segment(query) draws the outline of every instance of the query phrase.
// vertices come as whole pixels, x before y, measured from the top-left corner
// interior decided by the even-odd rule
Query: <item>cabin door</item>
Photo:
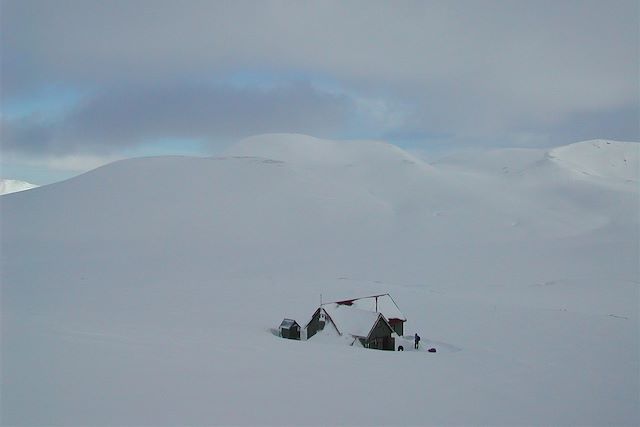
[[[382,345],[381,349],[386,350],[395,350],[395,339],[392,337],[384,337],[382,340]]]

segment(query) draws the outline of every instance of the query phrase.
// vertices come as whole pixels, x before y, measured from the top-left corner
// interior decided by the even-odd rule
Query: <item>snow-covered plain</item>
[[[10,179],[0,179],[0,195],[23,191],[38,187],[37,185],[22,181]]]
[[[638,153],[640,144],[593,140],[551,150],[504,150],[448,158],[431,166],[394,146],[376,142],[331,142],[298,135],[269,135],[248,139],[218,158],[170,157],[135,159],[114,163],[68,181],[1,197],[2,361],[1,417],[3,425],[639,425],[640,421]],[[420,333],[424,345],[439,347],[439,352],[385,352],[310,341],[283,340],[269,332],[288,316],[305,325],[322,298],[331,301],[389,292],[407,318],[405,334]]]

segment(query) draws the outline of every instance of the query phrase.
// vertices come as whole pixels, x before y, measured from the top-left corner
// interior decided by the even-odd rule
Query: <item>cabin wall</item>
[[[363,347],[371,349],[386,350],[391,351],[395,351],[395,339],[389,335],[384,337],[373,338],[368,341],[361,338],[359,339]]]
[[[400,320],[396,319],[391,319],[393,320],[389,320],[389,323],[397,334],[400,336],[404,336],[404,329],[403,331],[404,322]]]
[[[300,340],[300,331],[299,327],[295,327],[290,329],[284,328],[281,330],[281,334],[283,338],[298,340]]]
[[[377,338],[389,337],[391,335],[392,331],[386,323],[381,319],[379,319],[372,331],[370,335],[370,339]]]
[[[313,316],[306,329],[307,333],[307,339],[310,338],[318,332],[318,331],[323,329],[324,325],[324,324],[319,321],[319,311],[316,311]]]
[[[393,337],[391,337],[392,329],[381,319],[379,319],[372,331],[370,335],[369,339],[365,344],[365,346],[372,349],[387,350],[395,350],[395,341]]]

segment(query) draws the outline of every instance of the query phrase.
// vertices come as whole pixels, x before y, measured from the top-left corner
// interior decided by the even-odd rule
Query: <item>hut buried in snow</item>
[[[406,319],[388,293],[373,296],[333,302],[322,304],[314,313],[311,319],[305,327],[307,338],[311,338],[320,332],[324,335],[331,334],[340,336],[347,339],[350,345],[360,345],[364,347],[385,350],[395,350],[395,338],[403,333],[403,325]]]
[[[300,340],[300,325],[294,320],[285,318],[281,323],[279,327],[280,336],[284,338]]]
[[[384,316],[395,332],[400,336],[402,336],[404,332],[404,323],[407,319],[401,311],[391,296],[388,294],[383,294],[340,301],[336,301],[335,304],[352,307],[364,310],[380,313]]]
[[[311,338],[319,332],[331,332],[350,339],[350,345],[358,345],[368,348],[384,350],[395,350],[394,331],[382,314],[374,312],[332,303],[318,308],[305,328],[307,332],[307,338]]]

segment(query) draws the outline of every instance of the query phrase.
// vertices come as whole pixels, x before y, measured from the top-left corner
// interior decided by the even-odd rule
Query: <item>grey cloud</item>
[[[637,45],[637,2],[566,1],[512,2],[493,1],[423,2],[320,2],[313,4],[294,2],[233,2],[140,0],[136,1],[116,0],[108,2],[61,0],[55,2],[22,0],[3,1],[3,46],[9,55],[20,54],[22,61],[8,61],[7,67],[27,62],[61,78],[111,79],[114,74],[172,75],[238,66],[265,65],[321,70],[346,78],[409,81],[412,85],[434,78],[474,78],[480,83],[501,87],[501,83],[527,94],[527,81],[547,79],[546,85],[554,86],[555,78],[573,88],[577,76],[628,77],[637,67],[636,55],[630,54]]]
[[[550,145],[557,145],[569,142],[575,142],[583,140],[603,138],[604,139],[613,139],[623,141],[636,141],[640,140],[640,105],[636,104],[621,108],[599,112],[592,112],[578,113],[571,115],[565,120],[557,125],[545,130],[549,135]],[[530,128],[529,132],[534,132]]]
[[[4,0],[1,4],[2,89],[5,97],[18,97],[41,84],[61,83],[90,89],[142,85],[164,87],[168,82],[201,80],[240,69],[294,70],[326,74],[349,90],[361,93],[376,91],[407,101],[415,108],[407,114],[409,128],[429,133],[504,137],[523,128],[553,129],[570,126],[578,115],[609,115],[639,104],[638,5],[636,0],[608,2],[594,0],[556,1],[500,1],[308,2],[243,1],[231,2],[153,0],[75,1]],[[234,123],[255,114],[261,102],[269,104],[268,97],[259,98],[256,106],[238,100],[248,111],[235,110],[233,102],[222,112],[193,93],[168,97],[207,106],[184,107],[196,116],[173,125],[184,133],[193,128],[233,134]],[[89,126],[76,117],[65,131],[100,139],[89,130],[112,124],[114,133],[143,134],[133,126],[163,115],[175,117],[179,112],[153,105],[153,112],[144,113],[142,99],[162,98],[149,93],[129,101],[138,121],[112,107],[105,114],[106,120]],[[104,97],[85,107],[84,115],[117,102]],[[203,110],[226,119],[215,126],[204,126]],[[286,131],[315,130],[317,125],[297,126],[294,121]],[[264,122],[253,130],[278,127]]]
[[[318,92],[307,84],[300,83],[265,90],[233,89],[226,87],[184,85],[150,86],[130,85],[103,91],[87,99],[60,121],[52,124],[44,124],[35,116],[4,122],[2,135],[3,149],[24,152],[43,151],[54,153],[77,151],[106,152],[163,138],[187,138],[201,140],[212,145],[232,141],[255,134],[274,132],[296,132],[327,136],[345,126],[350,104],[348,98]]]
[[[0,146],[4,152],[18,152],[33,153],[43,150],[50,151],[52,140],[52,127],[36,116],[29,117],[10,120],[4,118],[0,118]]]

